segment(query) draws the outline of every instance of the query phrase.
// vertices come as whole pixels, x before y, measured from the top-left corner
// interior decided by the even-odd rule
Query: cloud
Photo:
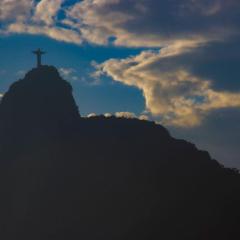
[[[120,118],[134,119],[145,120],[145,121],[150,119],[149,118],[147,115],[142,115],[138,116],[134,113],[130,112],[116,112],[114,115],[115,117]]]
[[[67,77],[68,77],[75,73],[77,71],[75,69],[71,68],[67,68],[61,67],[63,68],[59,68],[60,74],[62,74],[62,76]]]
[[[33,1],[31,0],[1,0],[0,3],[0,20],[3,21],[20,20],[22,21],[29,17],[31,10],[33,6]]]
[[[91,113],[87,115],[87,118],[92,118],[97,116],[97,114],[93,113]]]
[[[107,118],[109,118],[113,116],[111,113],[106,113],[103,115]]]
[[[37,22],[41,22],[41,21],[47,25],[52,25],[54,24],[56,20],[55,18],[57,15],[57,14],[61,7],[61,4],[65,1],[63,0],[41,0],[37,5],[35,9],[35,13],[33,17],[33,20]]]
[[[141,54],[124,59],[111,59],[97,66],[99,75],[101,73],[110,76],[113,80],[121,82],[127,85],[139,88],[143,93],[146,104],[146,110],[153,115],[161,118],[161,122],[167,125],[172,125],[184,127],[193,127],[199,125],[208,114],[217,109],[240,107],[240,92],[235,93],[227,91],[218,91],[214,89],[210,80],[201,78],[195,75],[185,66],[180,64],[178,55],[175,47],[171,48],[167,47],[167,49],[163,49],[159,51],[143,51]],[[184,59],[181,54],[180,62]],[[187,51],[185,54],[188,55]]]
[[[142,91],[146,101],[146,108],[155,116],[159,116],[165,124],[181,126],[198,126],[209,113],[217,109],[239,107],[239,93],[215,90],[212,78],[198,76],[194,71],[198,63],[194,58],[199,61],[210,58],[212,49],[208,46],[218,42],[222,44],[239,36],[239,28],[236,22],[240,15],[240,2],[235,0],[225,1],[221,0],[205,1],[196,0],[172,1],[156,1],[152,0],[144,1],[113,0],[109,1],[99,0],[87,0],[78,3],[68,10],[69,24],[80,30],[84,39],[97,44],[109,44],[109,38],[114,37],[113,44],[131,47],[159,47],[161,51],[145,51],[136,56],[120,60],[116,59],[111,59],[101,64],[95,74],[97,76],[104,73],[116,80],[128,85],[137,87]],[[204,52],[204,48],[208,48],[208,52]]]
[[[77,1],[68,7],[64,4],[67,0],[42,0],[38,2],[29,0],[3,0],[0,4],[1,14],[1,18],[5,27],[5,33],[8,33],[9,26],[8,19],[15,26],[23,23],[26,27],[21,27],[22,32],[30,34],[43,34],[60,41],[65,41],[80,44],[84,41],[102,45],[106,45],[111,44],[132,47],[164,47],[178,43],[189,42],[190,48],[213,41],[221,41],[225,40],[229,37],[239,33],[239,27],[237,23],[239,19],[240,11],[240,2],[237,0],[187,0],[181,1],[177,0],[167,1],[145,0],[89,0]],[[19,27],[11,28],[10,33],[19,32]],[[53,34],[55,27],[57,27],[57,32],[66,35]],[[58,14],[60,9],[62,13],[60,18]]]
[[[107,118],[113,117],[120,118],[133,119],[146,120],[144,121],[149,120],[148,116],[147,115],[143,115],[137,116],[135,113],[131,112],[117,112],[113,114],[111,113],[106,113],[102,115]],[[95,113],[91,113],[87,115],[87,118],[97,117],[98,115]]]
[[[140,120],[147,121],[149,120],[149,117],[146,115],[140,115],[139,118]]]
[[[14,34],[18,34],[22,33],[25,34],[44,35],[56,40],[65,42],[69,43],[80,44],[82,43],[82,39],[79,32],[68,27],[68,28],[61,26],[61,25],[58,19],[58,14],[61,9],[61,5],[65,0],[42,0],[38,2],[29,0],[3,0],[3,2],[0,2],[0,20],[2,20],[0,34],[5,35]]]
[[[19,23],[13,23],[9,25],[6,31],[6,33],[19,33],[17,34],[24,33],[41,35],[45,35],[59,41],[63,41],[63,42],[80,44],[82,40],[80,36],[75,32],[69,29],[65,29],[57,27],[41,26],[27,24]]]
[[[61,67],[60,69],[59,67],[59,71],[62,77],[68,79],[66,80],[74,81],[81,80],[83,79],[77,76],[77,72],[76,69],[72,68]]]
[[[225,0],[206,0],[202,1],[198,0],[186,0],[182,1],[176,0],[169,1],[143,0],[85,0],[76,4],[67,10],[68,21],[69,25],[81,31],[83,38],[90,42],[98,44],[108,44],[111,37],[115,38],[114,44],[123,46],[146,47],[160,47],[174,43],[178,41],[204,42],[220,40],[221,41],[231,35],[238,34],[238,26],[235,20],[239,18],[240,8],[240,2],[236,0],[223,1]]]
[[[26,73],[28,71],[24,70],[18,70],[16,74],[18,77],[23,77]]]
[[[117,118],[124,118],[133,119],[138,117],[134,114],[136,113],[128,112],[116,112],[115,115]]]

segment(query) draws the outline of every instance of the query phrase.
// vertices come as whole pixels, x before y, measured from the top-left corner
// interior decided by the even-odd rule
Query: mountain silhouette
[[[30,239],[38,240],[42,239],[71,240],[77,239],[92,240],[102,239],[137,240],[154,239],[214,240],[237,239],[240,233],[240,177],[238,171],[223,167],[205,151],[200,151],[192,144],[184,140],[174,139],[164,127],[148,121],[101,116],[90,118],[82,118],[74,101],[70,84],[61,78],[56,68],[48,66],[41,66],[32,70],[22,79],[14,83],[2,99],[0,106],[0,187],[1,191],[0,208],[0,238],[6,240]]]

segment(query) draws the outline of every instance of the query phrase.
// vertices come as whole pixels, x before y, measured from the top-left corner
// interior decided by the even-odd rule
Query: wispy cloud
[[[67,77],[71,76],[72,74],[76,73],[76,70],[72,68],[66,68],[62,67],[60,68],[59,69],[59,70],[62,76]]]
[[[70,29],[66,29],[54,26],[42,26],[31,24],[27,24],[19,22],[9,24],[6,31],[5,30],[5,34],[16,33],[20,34],[21,33],[25,33],[39,35],[45,35],[56,40],[65,42],[70,43],[81,44],[82,40],[78,33],[75,32]]]
[[[17,70],[16,76],[19,77],[23,77],[25,75],[26,71],[24,70],[19,70],[18,72]]]
[[[77,74],[77,70],[73,68],[71,68],[61,67],[60,69],[59,67],[59,71],[62,77],[67,79],[68,80],[72,81],[76,81],[80,79]]]

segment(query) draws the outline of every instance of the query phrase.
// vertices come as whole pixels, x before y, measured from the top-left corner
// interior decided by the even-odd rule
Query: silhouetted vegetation
[[[183,140],[173,139],[165,128],[152,122],[128,119],[97,117],[87,119],[81,118],[73,98],[71,86],[60,77],[56,69],[52,67],[43,66],[29,72],[23,79],[13,84],[2,100],[0,107],[0,155],[1,159],[0,172],[1,205],[0,220],[0,238],[6,240],[24,239],[29,240],[72,240],[76,239],[91,240],[99,239],[110,240],[116,239],[123,240],[177,239],[190,240],[215,240],[238,239],[240,232],[239,224],[240,210],[240,178],[237,170],[225,168],[209,156],[207,152],[198,150],[194,145]]]

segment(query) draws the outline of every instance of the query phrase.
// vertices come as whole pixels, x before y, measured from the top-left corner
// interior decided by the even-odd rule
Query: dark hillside
[[[0,107],[0,187],[1,191],[0,210],[0,238],[6,240],[44,240],[72,240],[76,239],[91,240],[104,239],[135,240],[156,239],[173,240],[225,240],[238,239],[240,232],[240,177],[237,171],[223,167],[205,151],[200,151],[192,144],[183,140],[173,139],[165,128],[152,122],[128,119],[96,117],[92,118],[81,118],[72,95],[71,86],[61,78],[54,67],[43,66],[28,73],[25,78],[13,84],[2,100]]]

